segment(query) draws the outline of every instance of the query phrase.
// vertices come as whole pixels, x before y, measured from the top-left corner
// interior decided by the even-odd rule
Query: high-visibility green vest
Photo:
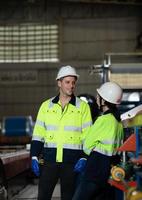
[[[108,113],[110,114],[105,114],[99,117],[98,118],[90,129],[89,129],[85,139],[84,142],[83,148],[85,153],[89,155],[91,152],[92,151],[96,151],[105,155],[111,156],[116,154],[118,146],[119,148],[122,143],[123,139],[123,128],[122,123],[117,121],[113,115],[114,114]]]
[[[75,97],[76,102],[75,105],[68,103],[62,111],[62,108],[60,102],[56,103],[52,103],[52,98],[42,103],[38,113],[37,118],[34,129],[32,140],[35,141],[39,141],[44,143],[44,148],[55,148],[57,149],[56,154],[56,162],[62,162],[63,160],[63,149],[81,150],[82,148],[82,138],[84,138],[84,135],[86,131],[90,126],[92,122],[89,105],[77,97]]]

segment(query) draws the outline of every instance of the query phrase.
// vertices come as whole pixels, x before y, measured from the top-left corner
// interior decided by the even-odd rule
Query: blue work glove
[[[85,168],[87,159],[86,158],[82,158],[80,159],[79,159],[75,165],[74,170],[76,172],[83,172]]]
[[[39,164],[37,157],[32,157],[31,166],[31,168],[33,172],[36,176],[39,176],[40,175]]]

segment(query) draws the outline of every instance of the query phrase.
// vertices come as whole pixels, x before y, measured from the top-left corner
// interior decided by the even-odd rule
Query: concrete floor
[[[23,190],[18,193],[20,194],[18,194],[11,199],[9,200],[37,200],[37,196],[38,190],[37,184],[33,185],[35,184],[30,184],[26,186]],[[52,200],[60,200],[60,186],[61,185],[57,184],[54,191]]]

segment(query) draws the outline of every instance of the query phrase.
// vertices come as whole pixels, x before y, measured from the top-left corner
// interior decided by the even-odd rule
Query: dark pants
[[[86,181],[82,181],[77,188],[72,200],[93,200],[95,196],[97,196],[100,192],[100,188],[98,187],[97,186],[95,183]]]
[[[115,200],[115,197],[114,188],[112,187],[108,184],[104,185],[106,186],[101,187],[96,185],[94,182],[90,181],[81,181],[76,190],[72,200]]]
[[[97,152],[92,152],[89,157],[86,164],[86,167],[80,178],[78,182],[79,185],[78,185],[72,200],[105,200],[109,199],[110,200],[114,200],[114,193],[111,187],[111,189],[110,190],[110,185],[107,184],[110,172],[111,161],[111,157],[101,154]]]
[[[41,170],[41,175],[39,181],[39,189],[38,200],[51,200],[54,189],[58,181],[59,180],[60,180],[61,192],[61,199],[64,200],[71,200],[75,190],[75,183],[76,175],[73,170],[74,170],[74,164],[66,163],[45,163]]]

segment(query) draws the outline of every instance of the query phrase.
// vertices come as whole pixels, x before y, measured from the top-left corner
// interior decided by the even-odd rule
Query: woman
[[[89,130],[84,141],[84,148],[83,146],[84,152],[90,157],[88,157],[85,169],[84,174],[80,183],[77,188],[73,198],[73,200],[95,200],[98,195],[106,190],[108,184],[107,184],[110,173],[111,166],[113,158],[117,155],[117,148],[122,144],[123,138],[123,127],[121,122],[119,113],[116,105],[121,103],[122,95],[122,91],[121,87],[117,84],[113,82],[105,82],[97,91],[97,103],[99,108],[102,112],[102,115],[97,118],[93,125]]]

